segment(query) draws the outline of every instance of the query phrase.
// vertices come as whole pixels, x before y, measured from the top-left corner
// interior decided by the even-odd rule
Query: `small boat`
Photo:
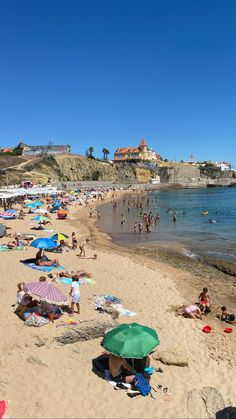
[[[204,210],[206,211],[202,211],[201,214],[202,215],[206,216],[207,214],[208,216],[208,211]]]
[[[217,221],[213,219],[208,219],[208,222],[211,223],[216,223]]]

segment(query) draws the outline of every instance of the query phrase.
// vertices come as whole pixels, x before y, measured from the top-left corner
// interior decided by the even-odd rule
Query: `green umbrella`
[[[141,325],[137,323],[131,323],[129,324],[122,324],[108,332],[106,334],[101,344],[107,350],[111,353],[115,355],[119,356],[123,358],[132,358],[141,359],[149,354],[156,346],[160,344],[157,333],[154,329]]]

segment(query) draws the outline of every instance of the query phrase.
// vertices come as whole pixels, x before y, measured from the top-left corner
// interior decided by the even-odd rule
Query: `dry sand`
[[[168,387],[168,397],[160,390],[154,394],[157,399],[138,397],[131,400],[123,390],[117,391],[91,371],[93,358],[101,354],[100,339],[69,345],[61,346],[52,339],[66,331],[63,327],[56,327],[56,323],[39,328],[27,327],[11,310],[11,305],[15,302],[17,282],[38,280],[40,273],[21,264],[18,260],[34,257],[36,249],[30,248],[24,251],[10,251],[0,253],[1,267],[0,287],[1,321],[0,362],[1,371],[0,380],[0,399],[9,400],[8,418],[185,418],[191,416],[187,409],[187,395],[190,390],[210,386],[220,390],[224,397],[230,400],[233,406],[236,405],[236,367],[235,346],[236,326],[231,336],[223,333],[224,325],[220,321],[212,319],[201,321],[190,320],[175,316],[174,307],[190,302],[186,300],[186,296],[196,292],[190,286],[190,274],[170,267],[164,264],[155,264],[144,258],[129,254],[125,255],[102,234],[98,232],[88,216],[89,208],[80,209],[71,207],[75,216],[77,210],[79,214],[73,222],[56,220],[56,216],[52,214],[54,229],[70,234],[74,229],[80,238],[90,236],[92,242],[86,252],[90,255],[98,253],[98,260],[80,260],[74,250],[58,256],[61,263],[68,269],[85,269],[94,274],[95,285],[81,285],[81,316],[75,315],[75,319],[99,319],[102,315],[95,311],[90,299],[95,294],[114,294],[122,299],[125,307],[136,312],[137,316],[130,319],[120,317],[119,322],[135,321],[155,328],[158,332],[161,343],[156,352],[173,349],[183,352],[189,361],[189,367],[167,366],[152,360],[152,366],[163,368],[164,374],[155,373],[152,379],[152,384]],[[31,215],[27,215],[24,220],[16,220],[7,222],[13,231],[30,232]],[[213,334],[207,335],[202,332],[202,326],[210,322],[213,327]],[[58,286],[68,294],[70,287],[62,284]],[[45,342],[45,346],[36,346],[41,342]],[[1,243],[6,242],[6,238],[2,238]],[[196,294],[191,298],[196,299]]]

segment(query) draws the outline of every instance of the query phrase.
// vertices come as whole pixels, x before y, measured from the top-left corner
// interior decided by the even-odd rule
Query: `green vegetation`
[[[107,158],[110,153],[110,152],[107,148],[103,148],[102,151],[104,160],[107,160]]]

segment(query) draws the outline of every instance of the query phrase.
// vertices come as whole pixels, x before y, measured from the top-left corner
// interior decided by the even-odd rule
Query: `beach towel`
[[[4,251],[15,250],[23,250],[26,248],[23,246],[19,246],[15,248],[11,249],[6,245],[2,244],[4,245],[0,245],[0,252]]]
[[[0,400],[0,419],[3,419],[5,416],[7,409],[8,405],[7,401],[3,400]]]
[[[57,269],[63,270],[65,268],[62,266],[39,266],[35,264],[35,259],[29,259],[25,260],[21,260],[20,262],[29,267],[33,269],[45,272],[49,272],[49,274],[52,270]]]
[[[81,284],[85,284],[87,283],[91,285],[95,285],[93,284],[97,283],[93,280],[89,278],[81,278],[78,282],[81,286]],[[72,283],[72,278],[62,277],[59,280],[58,278],[58,282],[63,283],[67,285],[71,285]]]
[[[106,381],[110,384],[115,388],[117,388],[117,384],[120,384],[115,381],[113,381],[109,370],[105,370],[105,377]],[[127,389],[131,389],[132,388],[131,384],[127,383],[122,383],[122,386]]]

